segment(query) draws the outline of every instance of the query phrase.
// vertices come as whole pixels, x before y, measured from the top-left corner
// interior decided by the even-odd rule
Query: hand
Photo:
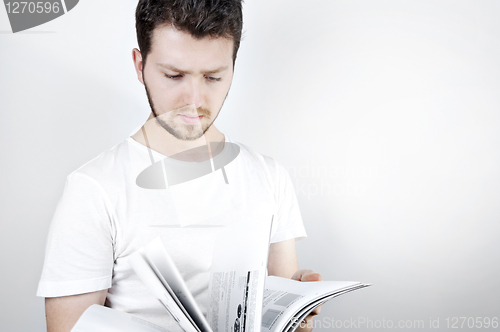
[[[303,282],[322,281],[321,275],[311,270],[297,270],[293,275],[291,279]],[[301,322],[296,330],[298,332],[308,332],[312,331],[314,325],[314,321],[313,317],[319,314],[321,310],[322,305],[316,308],[305,318],[303,322]]]

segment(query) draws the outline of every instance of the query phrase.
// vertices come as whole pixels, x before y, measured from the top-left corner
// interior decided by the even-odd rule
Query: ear
[[[140,51],[136,48],[134,48],[132,52],[132,55],[135,69],[138,76],[138,80],[143,84],[144,84],[143,73],[143,66],[142,55]]]

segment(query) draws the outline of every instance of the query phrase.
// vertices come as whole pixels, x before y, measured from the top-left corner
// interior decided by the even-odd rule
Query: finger
[[[311,311],[310,315],[314,315],[313,316],[320,314],[321,310],[321,307],[323,306],[319,306],[317,307],[313,310]]]
[[[314,316],[318,315],[319,313],[320,315],[321,309],[322,307],[324,303],[320,305],[313,309],[309,314],[309,315]]]
[[[300,326],[303,330],[304,329],[308,331],[312,331],[311,330],[314,325],[314,319],[312,315],[309,315],[301,321]]]
[[[322,279],[321,275],[311,270],[307,270],[308,272],[302,275],[300,281],[307,282],[318,281],[322,281]]]
[[[295,272],[291,278],[292,279],[294,280],[301,281],[301,279],[303,275],[308,273],[315,272],[311,270],[307,270],[303,269],[304,270],[299,270]]]

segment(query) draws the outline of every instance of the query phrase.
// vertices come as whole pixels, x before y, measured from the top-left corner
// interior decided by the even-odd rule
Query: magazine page
[[[289,330],[293,323],[295,324],[292,330],[296,328],[298,324],[311,311],[317,306],[334,297],[350,291],[368,286],[367,284],[362,284],[358,282],[341,281],[301,282],[290,279],[270,276],[266,278],[266,284],[264,293],[262,325],[262,332],[277,332]]]
[[[260,331],[262,311],[262,303],[272,220],[270,216],[268,221],[250,224],[241,223],[227,227],[221,232],[220,237],[215,246],[209,287],[210,301],[208,319],[214,331],[223,332],[256,332]]]
[[[99,305],[92,305],[83,313],[71,331],[72,332],[97,332],[101,331],[110,332],[168,332],[167,330],[152,323],[136,317],[130,314],[123,312]]]
[[[157,269],[147,260],[144,248],[142,248],[130,256],[129,263],[139,277],[170,314],[179,324],[184,331],[189,332],[200,332],[200,330],[194,322],[182,304],[177,298],[175,294]]]
[[[158,275],[160,280],[164,283],[165,287],[173,292],[172,297],[179,302],[179,306],[184,309],[187,315],[202,332],[212,332],[212,330],[201,310],[194,299],[183,278],[177,267],[168,253],[160,237],[155,239],[144,248],[145,255],[148,261]]]
[[[287,332],[293,332],[307,316],[312,311],[317,307],[323,304],[332,298],[336,297],[354,290],[366,287],[367,285],[361,284],[356,287],[350,288],[346,290],[339,292],[335,292],[335,293],[312,302],[301,309],[292,317],[288,319],[288,323],[280,331]],[[287,316],[291,313],[289,311],[285,311],[284,315]]]
[[[307,316],[313,310],[327,301],[321,301],[319,302],[313,302],[312,304],[308,305],[305,307],[298,313],[295,316],[288,320],[288,322],[282,330],[284,332],[293,332]]]

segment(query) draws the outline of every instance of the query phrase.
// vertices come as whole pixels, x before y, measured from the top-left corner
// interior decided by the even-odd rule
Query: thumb
[[[301,281],[306,282],[318,281],[322,281],[322,279],[321,275],[313,271],[311,271],[311,273],[306,274],[302,276]]]
[[[299,281],[322,281],[322,279],[321,275],[311,270],[307,270],[303,269],[305,270],[299,270],[295,272],[291,279]]]

